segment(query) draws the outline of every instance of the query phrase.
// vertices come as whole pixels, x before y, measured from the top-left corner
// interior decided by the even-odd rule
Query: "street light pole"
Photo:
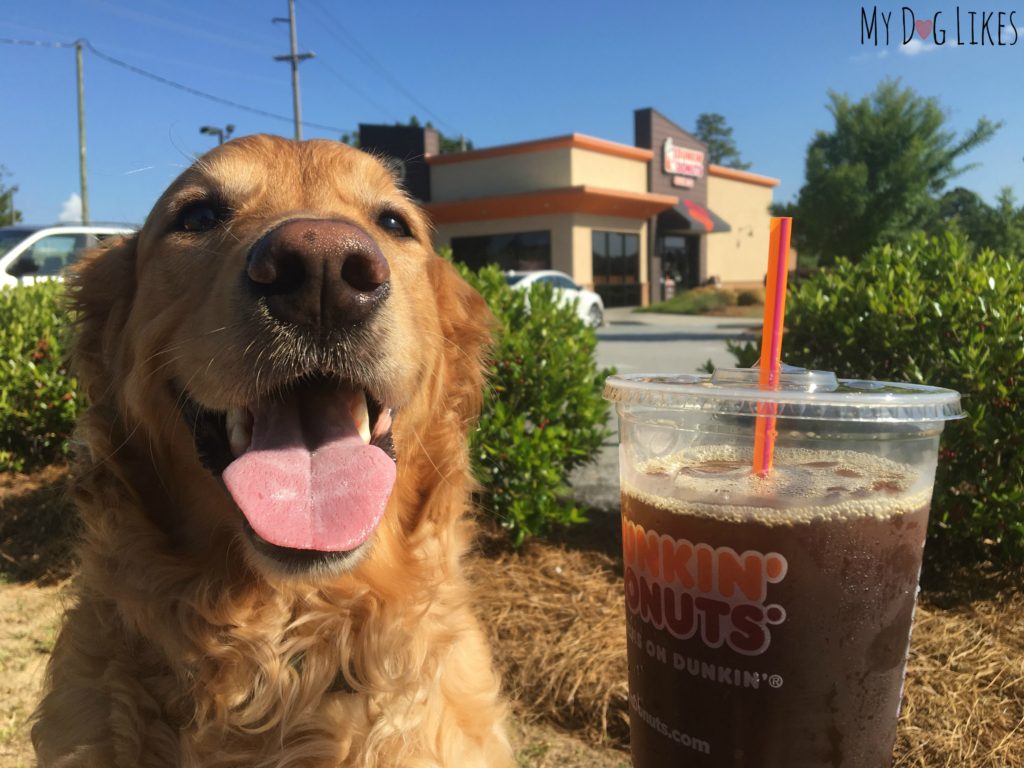
[[[297,34],[295,20],[294,0],[288,0],[289,10],[289,15],[287,19],[278,17],[273,18],[273,22],[288,22],[290,29],[290,54],[274,56],[275,61],[290,61],[292,73],[293,107],[294,117],[294,134],[297,141],[302,140],[301,123],[301,110],[298,65],[300,61],[314,57],[314,53],[298,53]]]
[[[78,127],[80,178],[81,202],[81,218],[83,225],[90,222],[87,177],[85,121],[83,62],[82,58],[83,40],[77,40],[75,44],[76,53]]]
[[[212,135],[216,135],[218,138],[218,146],[222,144],[226,140],[230,139],[231,134],[234,132],[235,128],[234,124],[227,124],[224,129],[213,126],[202,126],[199,130],[201,134]]]

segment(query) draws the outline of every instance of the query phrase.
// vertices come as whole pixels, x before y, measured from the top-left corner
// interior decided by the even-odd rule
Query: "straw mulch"
[[[480,591],[476,606],[491,636],[492,643],[517,715],[526,720],[545,719],[583,733],[589,741],[628,743],[627,697],[623,595],[614,560],[603,555],[533,544],[522,553],[505,553],[492,558],[470,560],[471,578]]]
[[[7,472],[0,473],[0,582],[33,582],[46,585],[58,583],[70,576],[74,565],[72,551],[77,532],[77,516],[67,496],[67,468],[60,466],[50,466],[30,475]]]
[[[897,763],[900,768],[929,768],[933,766],[992,767],[1024,766],[1024,594],[1004,596],[952,610],[920,607],[915,618],[902,715],[897,740]]]
[[[479,588],[478,609],[490,634],[517,716],[526,719],[544,719],[575,732],[590,742],[621,748],[628,744],[625,626],[620,563],[607,547],[602,551],[564,543],[532,543],[519,553],[492,549],[471,560],[472,577]],[[939,609],[926,594],[917,612],[895,759],[898,768],[1007,768],[1024,765],[1024,593],[1017,578],[1007,587],[976,601]],[[948,593],[942,602],[954,602]]]
[[[477,605],[490,634],[518,719],[555,725],[596,745],[620,750],[628,743],[624,615],[617,515],[594,513],[593,522],[566,534],[560,541],[532,543],[519,552],[509,552],[500,533],[484,531],[479,549],[468,561],[471,581],[477,586]],[[916,616],[895,764],[899,768],[1024,768],[1024,572],[987,575],[982,570],[926,589]],[[53,467],[29,477],[0,473],[0,582],[55,584],[68,576],[73,566],[70,549],[75,519],[65,496],[66,470]]]

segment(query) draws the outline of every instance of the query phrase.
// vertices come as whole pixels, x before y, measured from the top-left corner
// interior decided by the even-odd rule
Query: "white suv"
[[[99,225],[59,224],[47,227],[16,225],[0,228],[0,286],[5,286],[34,283],[38,280],[59,278],[65,269],[76,261],[83,250],[91,247],[108,237],[132,234],[135,230],[127,225]]]

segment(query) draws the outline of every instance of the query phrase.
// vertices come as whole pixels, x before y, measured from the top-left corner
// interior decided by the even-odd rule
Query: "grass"
[[[642,308],[636,311],[657,313],[699,315],[710,314],[748,315],[753,316],[761,314],[765,293],[760,289],[747,289],[739,291],[708,286],[704,286],[683,291],[665,301]]]
[[[29,739],[29,716],[38,698],[46,661],[52,648],[63,602],[60,585],[45,586],[29,583],[0,583],[0,768],[17,768],[34,764]]]

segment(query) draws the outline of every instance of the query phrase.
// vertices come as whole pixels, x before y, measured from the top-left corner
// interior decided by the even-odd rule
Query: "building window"
[[[495,264],[503,270],[526,270],[549,269],[551,264],[551,242],[550,231],[535,231],[506,234],[452,238],[451,243],[454,259],[463,263],[475,270],[490,264]]]
[[[626,306],[639,305],[641,301],[639,242],[639,234],[600,231],[594,230],[592,234],[593,270],[595,290],[602,298],[606,306]]]

